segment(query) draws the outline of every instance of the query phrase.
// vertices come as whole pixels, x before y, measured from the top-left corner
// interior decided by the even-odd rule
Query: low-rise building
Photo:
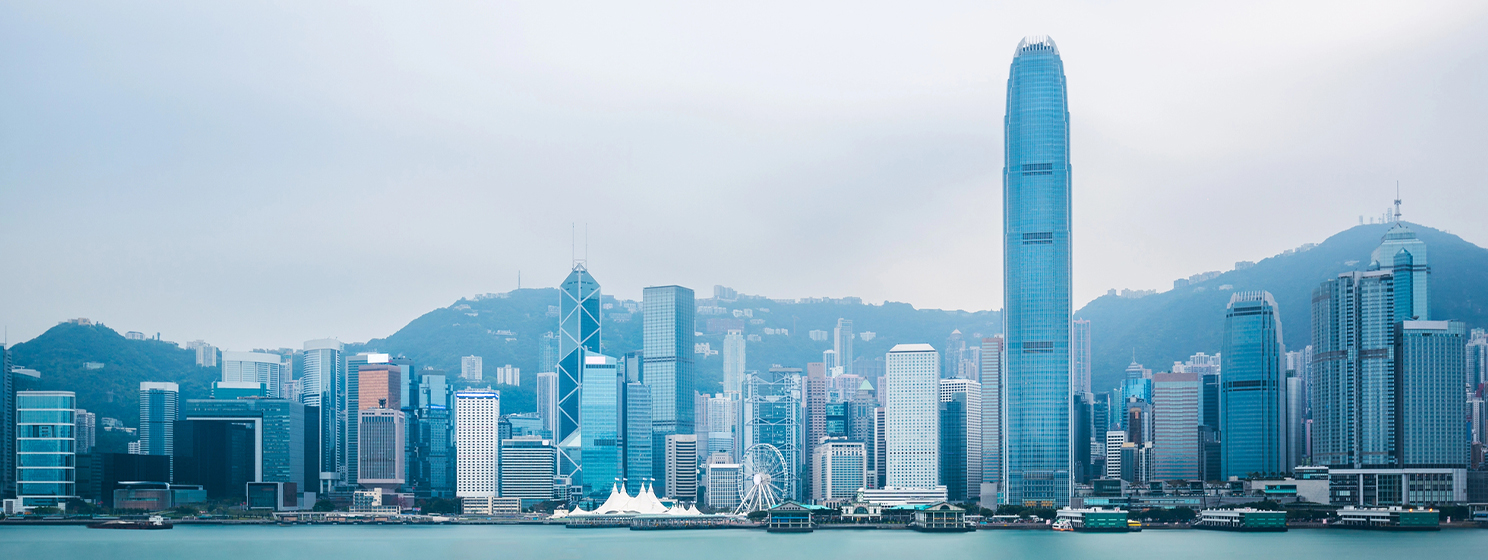
[[[910,525],[911,529],[923,532],[962,532],[974,530],[974,527],[968,527],[965,518],[965,510],[946,501],[918,507],[914,515],[914,520]]]
[[[912,488],[890,487],[877,489],[861,488],[856,493],[854,502],[867,502],[889,507],[927,505],[947,501],[947,488],[943,486],[938,486],[934,488]]]
[[[469,497],[461,499],[462,513],[466,515],[501,516],[518,516],[521,512],[521,498],[511,497],[488,497]]]

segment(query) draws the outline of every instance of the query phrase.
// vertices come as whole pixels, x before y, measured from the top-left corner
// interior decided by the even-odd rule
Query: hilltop
[[[1138,361],[1159,372],[1197,352],[1216,353],[1220,349],[1225,307],[1234,291],[1269,290],[1278,301],[1286,346],[1298,350],[1309,343],[1311,292],[1319,283],[1342,272],[1364,267],[1388,225],[1355,226],[1312,246],[1278,255],[1237,270],[1213,274],[1190,285],[1142,297],[1103,296],[1082,307],[1074,316],[1092,321],[1094,391],[1114,387],[1135,352]],[[707,344],[714,354],[696,355],[698,391],[715,392],[721,388],[723,336],[726,328],[742,328],[747,335],[746,370],[764,370],[775,364],[797,367],[822,360],[822,352],[832,347],[831,340],[812,339],[811,331],[830,333],[840,317],[852,320],[857,334],[874,333],[870,340],[855,340],[855,356],[880,359],[895,343],[925,342],[943,350],[952,330],[961,330],[968,345],[1001,331],[1001,312],[919,309],[905,303],[865,304],[855,298],[789,300],[743,295],[731,301],[698,299],[709,311],[696,315],[697,342]],[[558,289],[538,288],[460,299],[449,306],[429,311],[387,337],[347,345],[347,352],[375,351],[406,355],[418,366],[445,370],[453,381],[458,375],[462,355],[482,356],[488,381],[497,367],[508,363],[522,370],[520,387],[504,386],[503,412],[534,411],[535,381],[543,335],[557,330]],[[167,342],[127,340],[106,326],[63,323],[14,348],[15,364],[42,371],[42,388],[76,390],[81,407],[137,426],[139,381],[172,381],[181,385],[182,398],[205,398],[220,370],[195,366],[194,353]],[[1430,249],[1432,318],[1462,320],[1472,327],[1488,326],[1488,251],[1447,232],[1410,224]],[[618,299],[603,295],[602,351],[615,356],[641,349],[639,302]],[[103,364],[101,369],[88,369],[87,362]]]
[[[1316,246],[1267,258],[1247,268],[1226,272],[1194,284],[1144,297],[1134,298],[1106,295],[1091,302],[1077,312],[1076,317],[1092,321],[1093,358],[1092,387],[1097,392],[1116,386],[1135,350],[1137,360],[1155,371],[1166,371],[1174,361],[1180,361],[1197,352],[1217,353],[1221,346],[1226,305],[1235,291],[1266,290],[1274,295],[1281,316],[1284,343],[1289,350],[1299,350],[1310,343],[1311,292],[1322,282],[1348,271],[1364,269],[1389,226],[1385,224],[1360,225],[1334,235]],[[1488,326],[1488,251],[1447,232],[1416,224],[1408,224],[1427,245],[1430,264],[1430,318],[1465,321],[1470,328]]]
[[[871,340],[855,339],[855,356],[880,359],[895,343],[928,342],[940,349],[953,330],[961,330],[970,346],[977,336],[1000,333],[1001,312],[917,309],[906,303],[863,304],[854,298],[787,301],[744,295],[733,301],[699,300],[720,309],[696,316],[697,343],[707,343],[713,352],[721,352],[725,330],[718,322],[710,329],[710,320],[724,320],[759,338],[746,343],[746,370],[764,370],[776,364],[803,368],[806,363],[822,361],[822,352],[833,347],[830,340],[812,340],[810,330],[831,332],[839,318],[852,319],[856,333],[872,332]],[[539,355],[543,334],[557,331],[559,290],[541,287],[460,300],[450,306],[430,311],[390,336],[348,346],[348,352],[370,350],[405,355],[421,368],[428,366],[446,370],[453,379],[459,373],[461,356],[481,355],[487,380],[495,368],[508,363],[521,369],[521,387],[504,387],[503,413],[534,410],[535,373],[539,371]],[[641,319],[637,303],[602,295],[601,351],[612,356],[641,350]],[[721,354],[695,355],[698,391],[721,391],[722,361]]]
[[[82,325],[66,322],[53,327],[34,339],[12,347],[14,365],[38,370],[42,374],[37,389],[76,391],[78,407],[95,413],[99,418],[108,417],[118,418],[131,428],[139,425],[139,382],[174,382],[180,385],[182,399],[209,398],[211,382],[220,378],[220,368],[203,368],[196,365],[194,351],[181,348],[173,343],[155,340],[129,340],[103,324]],[[91,361],[97,369],[88,369]]]

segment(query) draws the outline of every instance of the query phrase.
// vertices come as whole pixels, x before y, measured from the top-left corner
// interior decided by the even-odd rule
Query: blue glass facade
[[[1469,464],[1471,429],[1463,420],[1463,381],[1466,377],[1465,360],[1467,333],[1464,323],[1455,321],[1427,321],[1412,320],[1396,323],[1397,371],[1401,422],[1399,432],[1400,437],[1401,465],[1406,468],[1467,468]]]
[[[75,471],[75,393],[68,391],[21,391],[16,394],[16,495],[28,506],[56,506],[77,495]]]
[[[1070,369],[1071,275],[1069,123],[1064,72],[1058,49],[1050,38],[1031,38],[1021,41],[1010,69],[1005,124],[1004,208],[1005,328],[1007,344],[1007,501],[1016,505],[1067,506],[1070,492]]]
[[[1272,474],[1290,471],[1291,465],[1285,465],[1286,450],[1284,434],[1285,388],[1281,322],[1274,299],[1267,291],[1238,292],[1232,296],[1226,316],[1221,369],[1221,479],[1233,476],[1245,477],[1253,473]]]
[[[665,436],[672,434],[691,434],[695,432],[694,398],[695,376],[693,357],[695,332],[695,299],[693,290],[680,286],[647,287],[643,291],[643,382],[650,387],[653,455],[653,474],[659,484],[656,489],[657,495],[665,495]]]
[[[558,379],[558,432],[554,438],[560,442],[565,440],[580,426],[580,392],[582,371],[584,363],[584,351],[595,352],[600,351],[600,287],[582,264],[577,264],[562,284],[559,305],[560,318],[558,344],[559,360],[557,367]],[[567,472],[560,463],[560,472]]]
[[[620,442],[620,394],[621,380],[615,358],[594,353],[585,355],[585,363],[582,373],[583,389],[580,402],[581,436],[585,495],[603,498],[609,494],[611,486],[622,478],[622,456]]]

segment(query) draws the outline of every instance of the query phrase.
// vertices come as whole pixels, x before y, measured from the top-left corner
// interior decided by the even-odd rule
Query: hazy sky
[[[1481,2],[1285,2],[962,3],[636,2],[425,3],[372,7],[370,2],[4,2],[0,16],[0,315],[12,342],[30,339],[61,320],[80,316],[182,342],[202,338],[228,349],[288,346],[329,335],[353,342],[388,335],[422,313],[469,295],[525,287],[555,286],[570,268],[570,230],[588,228],[589,266],[606,293],[637,300],[646,285],[682,284],[709,295],[715,283],[770,297],[849,296],[961,309],[1001,309],[1001,166],[1005,81],[1015,46],[1024,35],[1051,34],[1066,61],[1072,128],[1076,304],[1115,288],[1169,289],[1172,279],[1264,257],[1324,237],[1385,211],[1401,181],[1407,218],[1488,243],[1488,4]]]

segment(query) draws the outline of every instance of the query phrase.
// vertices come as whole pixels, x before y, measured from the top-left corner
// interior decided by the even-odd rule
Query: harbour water
[[[45,527],[0,527],[0,558],[31,559],[272,560],[284,559],[429,560],[433,559],[636,560],[704,559],[709,560],[762,560],[897,559],[924,560],[1047,559],[1154,560],[1185,559],[1341,560],[1482,558],[1488,547],[1488,529],[1454,529],[1424,533],[1395,533],[1336,530],[1295,530],[1285,533],[1234,533],[1188,530],[1153,530],[1129,534],[1081,534],[1044,531],[984,531],[960,534],[927,534],[898,530],[835,530],[793,535],[771,534],[758,530],[669,531],[642,532],[623,529],[574,530],[556,526],[179,526],[169,531],[122,531],[92,530],[77,526]]]

